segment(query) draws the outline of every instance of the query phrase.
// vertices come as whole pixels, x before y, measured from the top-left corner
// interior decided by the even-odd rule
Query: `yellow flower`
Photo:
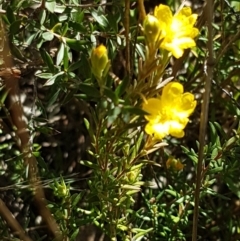
[[[159,6],[155,7],[154,11],[154,15],[158,20],[161,27],[161,38],[163,39],[159,47],[167,50],[172,53],[174,57],[179,58],[183,55],[184,49],[190,48],[196,46],[194,39],[199,33],[198,29],[193,27],[197,19],[197,14],[192,14],[191,7],[184,7],[177,13],[173,16],[172,12],[168,6],[160,4]]]
[[[163,139],[166,135],[171,135],[175,137],[180,138],[184,136],[184,129],[189,121],[189,117],[194,110],[196,106],[196,102],[192,93],[186,92],[185,94],[182,84],[175,82],[171,82],[166,85],[163,89],[162,94],[159,98],[151,98],[146,101],[143,105],[142,109],[150,114],[145,116],[145,117],[148,122],[145,128],[146,133],[153,136],[154,138],[159,140]]]
[[[171,169],[175,171],[181,171],[184,167],[184,165],[178,160],[172,157],[169,157],[166,163],[166,165],[167,169]]]
[[[107,50],[105,46],[101,44],[96,48],[93,49],[91,55],[91,62],[93,74],[94,74],[96,78],[101,78],[102,76],[102,74],[108,63],[108,57]]]

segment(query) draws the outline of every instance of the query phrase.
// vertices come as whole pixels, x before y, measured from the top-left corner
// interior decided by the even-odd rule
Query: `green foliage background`
[[[140,97],[129,97],[127,93],[134,86],[138,72],[139,59],[144,59],[145,54],[144,39],[141,30],[136,1],[130,1],[129,24],[130,33],[131,75],[126,71],[126,40],[124,32],[125,16],[125,2],[113,0],[101,5],[100,1],[56,0],[47,1],[16,0],[8,1],[2,0],[1,18],[5,27],[15,67],[21,70],[20,93],[32,139],[33,154],[37,158],[40,179],[44,188],[48,206],[63,234],[62,240],[90,240],[85,231],[91,225],[91,233],[105,233],[105,239],[120,240],[191,240],[196,174],[196,165],[198,161],[198,140],[201,106],[203,98],[207,53],[207,32],[204,19],[204,6],[202,1],[187,1],[199,15],[198,25],[201,32],[195,49],[178,60],[172,60],[166,70],[165,78],[177,75],[177,79],[184,85],[185,90],[194,93],[198,105],[188,125],[184,139],[166,138],[167,146],[143,152],[147,138],[144,132],[144,113],[136,103],[140,103]],[[198,234],[200,240],[240,240],[240,189],[239,162],[240,152],[239,127],[240,105],[239,101],[240,51],[239,1],[216,0],[214,4],[214,74],[211,93],[208,130],[206,138],[205,155],[206,168],[202,172]],[[3,83],[1,88],[0,181],[0,197],[32,240],[54,240],[54,235],[50,233],[39,213],[38,207],[34,205],[34,192],[28,181],[28,169],[17,146],[11,119],[5,104],[6,94]],[[101,43],[107,47],[111,68],[106,80],[106,87],[102,95],[92,73],[89,58],[93,47]],[[18,234],[11,229],[2,215],[0,219],[0,235],[3,240],[18,240]],[[167,169],[166,162],[171,155],[177,157],[185,166],[182,171]],[[174,11],[178,9],[181,1],[165,1]],[[152,10],[156,1],[144,1],[147,12]]]

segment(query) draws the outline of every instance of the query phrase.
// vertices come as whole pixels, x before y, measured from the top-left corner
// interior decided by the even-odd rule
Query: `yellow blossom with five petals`
[[[197,19],[197,14],[192,14],[191,7],[184,7],[177,13],[173,16],[172,12],[168,6],[160,4],[159,6],[155,7],[154,11],[154,15],[160,22],[162,27],[161,32],[163,38],[164,38],[162,42],[160,47],[169,51],[172,52],[173,56],[177,58],[181,57],[183,54],[183,50],[189,48],[196,46],[194,39],[199,33],[198,29],[193,27]]]
[[[189,117],[195,109],[196,105],[196,100],[194,100],[194,95],[188,92],[184,92],[183,85],[175,81],[170,83],[163,87],[162,95],[158,98],[150,98],[143,104],[142,109],[148,113],[145,117],[148,122],[145,128],[146,133],[153,136],[155,139],[160,140],[167,136],[167,135],[171,135],[175,137],[180,138],[184,136],[184,129],[189,121]]]
[[[198,29],[194,27],[194,25],[197,19],[197,14],[192,14],[192,11],[190,7],[184,7],[178,12],[174,15],[168,6],[161,4],[159,6],[155,7],[154,12],[154,16],[155,18],[153,22],[155,26],[159,26],[160,30],[160,34],[159,38],[162,39],[161,43],[159,48],[165,49],[171,53],[175,58],[179,58],[184,54],[184,49],[191,48],[196,46],[194,39],[199,33]],[[145,18],[149,18],[148,14]],[[145,30],[145,35],[147,39],[147,37]],[[155,38],[158,39],[157,35]]]

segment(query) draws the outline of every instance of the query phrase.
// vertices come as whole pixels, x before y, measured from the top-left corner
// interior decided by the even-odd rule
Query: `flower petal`
[[[167,50],[172,53],[175,58],[179,58],[183,55],[184,51],[183,50],[188,48],[192,48],[192,47],[196,46],[196,44],[194,40],[192,38],[188,37],[183,37],[185,38],[177,38],[173,39],[171,43],[162,42],[161,47]]]
[[[169,98],[171,99],[178,95],[182,94],[184,89],[183,90],[183,85],[177,82],[173,81],[174,82],[171,82],[164,86],[162,94],[162,98],[164,99]]]
[[[192,15],[192,11],[190,7],[184,7],[174,16],[181,18],[187,17],[191,15]]]
[[[153,136],[154,138],[155,139],[160,140],[167,136],[168,134],[169,136],[169,129],[170,127],[168,122],[165,122],[161,123],[163,122],[157,123],[150,122],[146,125],[145,129],[146,133]]]
[[[161,4],[160,5],[155,7],[154,12],[154,16],[158,18],[159,21],[167,25],[171,25],[173,17],[172,12],[169,7],[170,6],[168,6]]]
[[[170,123],[169,121],[169,126],[170,126],[169,130],[169,134],[173,136],[178,138],[182,138],[184,135],[185,134],[183,130],[186,126],[187,122],[186,124],[181,123],[177,121],[171,121]]]
[[[187,92],[183,94],[182,99],[182,103],[180,107],[181,109],[183,109],[181,110],[186,112],[188,116],[191,115],[195,108],[197,103],[194,99],[194,95],[188,92]]]
[[[198,17],[198,15],[196,14],[192,14],[192,15],[188,17],[189,23],[192,27],[194,24],[195,24]]]
[[[158,111],[161,110],[161,100],[156,98],[151,98],[147,100],[147,103],[144,103],[142,107],[143,110],[149,113],[150,114],[145,116],[145,117],[147,120],[151,120],[156,118],[156,116],[158,116],[160,112]]]

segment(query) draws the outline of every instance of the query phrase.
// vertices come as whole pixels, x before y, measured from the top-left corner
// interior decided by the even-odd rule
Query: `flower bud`
[[[166,165],[167,169],[171,169],[175,171],[181,171],[184,167],[184,165],[178,160],[172,157],[169,157],[169,158],[166,163]]]
[[[145,37],[147,42],[150,43],[154,43],[159,39],[161,32],[161,27],[160,23],[158,19],[152,15],[148,14],[144,20],[143,25]]]
[[[64,180],[61,176],[60,182],[54,181],[54,184],[50,185],[53,190],[55,196],[59,198],[64,198],[68,197],[70,193],[69,192],[70,189],[69,186],[66,185]]]
[[[108,63],[108,59],[107,50],[105,46],[101,44],[101,45],[96,48],[93,49],[91,55],[91,62],[93,74],[94,74],[96,78],[100,78],[102,77],[102,73],[106,67]]]

